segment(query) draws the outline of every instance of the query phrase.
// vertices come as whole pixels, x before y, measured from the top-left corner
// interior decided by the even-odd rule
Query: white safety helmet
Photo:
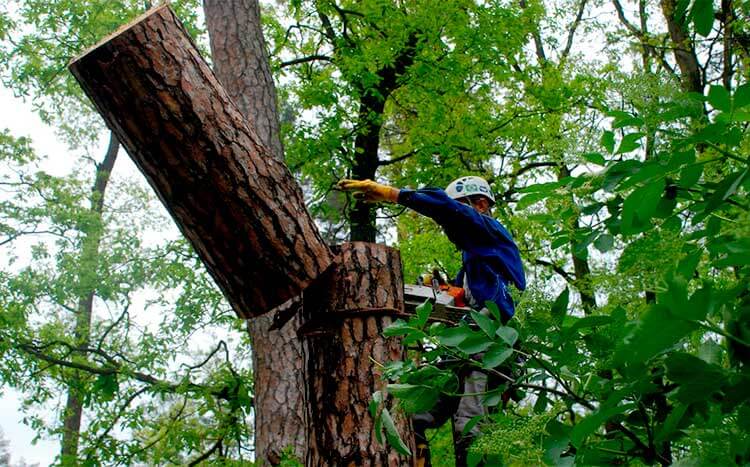
[[[485,195],[490,201],[493,206],[495,203],[495,198],[487,181],[481,177],[473,176],[465,176],[457,179],[450,183],[445,190],[449,197],[456,199],[477,195]]]

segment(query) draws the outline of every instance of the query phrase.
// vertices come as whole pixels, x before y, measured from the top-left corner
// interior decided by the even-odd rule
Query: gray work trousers
[[[464,395],[452,396],[444,396],[440,398],[435,406],[428,412],[416,414],[412,418],[417,444],[427,451],[425,465],[430,465],[429,453],[425,430],[441,427],[450,417],[452,420],[454,447],[457,467],[465,466],[468,448],[473,440],[479,433],[479,428],[476,424],[464,436],[463,431],[469,421],[477,415],[488,415],[488,408],[481,403],[487,388],[487,377],[483,372],[471,371],[467,375],[463,375],[461,382]]]

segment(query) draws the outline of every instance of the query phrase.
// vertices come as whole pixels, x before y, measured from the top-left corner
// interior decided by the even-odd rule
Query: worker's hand
[[[395,203],[398,201],[399,189],[368,180],[359,181],[355,180],[343,179],[337,185],[340,190],[352,192],[357,199],[367,202],[386,202]]]

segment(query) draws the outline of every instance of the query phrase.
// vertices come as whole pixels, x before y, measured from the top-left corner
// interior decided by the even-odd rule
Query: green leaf
[[[690,15],[695,28],[696,32],[706,38],[711,32],[714,19],[713,0],[695,0]]]
[[[500,311],[496,303],[495,303],[491,301],[485,301],[485,306],[490,312],[497,322],[502,322],[501,312]]]
[[[680,173],[679,186],[683,188],[692,188],[699,181],[702,174],[704,166],[702,165],[695,165],[684,167]]]
[[[625,200],[623,205],[621,231],[623,235],[631,235],[639,233],[651,227],[649,221],[653,216],[657,207],[665,186],[665,180],[661,179],[655,182],[650,183],[633,191]]]
[[[645,135],[642,133],[632,133],[624,136],[621,141],[619,146],[615,154],[622,154],[631,152],[636,149],[640,147],[639,140]]]
[[[613,248],[615,239],[612,235],[606,233],[597,237],[594,243],[595,248],[601,252],[605,253],[609,251]]]
[[[750,105],[750,82],[743,84],[736,89],[734,95],[734,108],[736,109],[744,107]]]
[[[750,169],[746,169],[743,171],[734,173],[728,176],[721,182],[712,195],[708,198],[706,206],[704,210],[704,214],[710,213],[720,207],[724,201],[734,194],[737,189],[747,176]]]
[[[599,153],[595,152],[593,153],[586,153],[582,155],[583,159],[584,159],[589,162],[598,165],[603,166],[607,163],[603,155]]]
[[[570,440],[572,445],[577,448],[581,448],[584,441],[609,419],[616,415],[621,414],[635,407],[633,403],[613,407],[601,408],[585,418],[575,425],[570,435]]]
[[[603,315],[601,316],[589,316],[582,318],[576,319],[570,327],[569,326],[570,331],[577,331],[577,330],[606,325],[610,324],[614,319],[610,316]]]
[[[550,247],[553,249],[561,248],[560,247],[569,243],[569,238],[567,235],[563,235],[556,238],[551,242]]]
[[[506,326],[502,326],[497,329],[496,334],[499,337],[507,344],[512,347],[516,342],[518,338],[518,331],[512,327]]]
[[[710,283],[707,283],[704,287],[695,291],[691,296],[688,302],[688,306],[684,310],[684,316],[689,319],[698,320],[702,320],[707,316],[713,314],[719,305],[719,299],[713,290]]]
[[[485,352],[482,363],[483,368],[490,369],[498,367],[506,361],[513,353],[513,349],[509,347],[495,343]]]
[[[465,424],[465,425],[462,431],[461,435],[464,436],[468,435],[471,431],[484,417],[483,415],[477,415],[473,417]]]
[[[482,352],[489,348],[494,342],[483,333],[479,333],[477,332],[468,337],[460,343],[457,347],[464,352],[468,354],[474,354]]]
[[[401,405],[407,413],[419,413],[426,412],[433,408],[439,399],[440,393],[440,389],[435,388],[427,385],[399,384],[389,384],[387,387],[388,392],[401,400]]]
[[[689,405],[681,404],[676,404],[672,409],[664,422],[656,425],[655,439],[656,443],[660,443],[674,439],[673,435],[677,432],[679,425],[687,411]]]
[[[383,330],[383,335],[387,337],[399,336],[411,333],[415,329],[401,319],[397,319]]]
[[[674,353],[668,357],[665,362],[667,378],[680,385],[672,394],[677,400],[687,404],[705,399],[720,389],[726,376],[722,368],[718,366],[707,363],[699,358],[685,353]]]
[[[615,137],[613,131],[606,131],[602,134],[601,143],[610,154],[612,154],[614,150],[615,141]]]
[[[531,193],[521,198],[516,204],[516,208],[520,210],[528,207],[537,202],[547,198],[549,194],[545,192],[538,192],[536,193]]]
[[[467,325],[462,323],[458,326],[444,329],[438,336],[440,344],[450,347],[456,347],[469,337],[475,334]]]
[[[554,302],[551,307],[550,313],[558,322],[562,322],[563,318],[566,314],[569,301],[569,294],[570,292],[567,286],[558,296]]]
[[[544,458],[545,462],[550,465],[558,465],[561,459],[561,455],[568,449],[570,440],[570,433],[573,427],[561,423],[554,419],[548,422],[545,429],[549,436],[544,439],[543,446],[545,451]]]
[[[92,390],[93,392],[97,393],[100,398],[105,401],[110,401],[113,399],[119,388],[119,384],[117,379],[117,375],[113,373],[114,374],[107,374],[99,375],[95,381]]]
[[[715,109],[720,110],[727,113],[731,111],[731,100],[730,95],[727,89],[722,86],[718,85],[711,85],[708,94],[708,101]]]
[[[678,263],[678,266],[675,272],[686,281],[689,281],[693,276],[703,254],[703,249],[696,249],[691,251],[687,252],[686,256]]]
[[[625,340],[617,349],[614,356],[615,361],[621,363],[642,364],[654,356],[666,350],[678,342],[689,333],[696,329],[697,325],[672,314],[666,306],[659,304],[653,306],[644,313],[634,330],[627,336]]]
[[[520,193],[550,193],[563,185],[559,182],[550,182],[531,185],[528,186],[519,190]]]
[[[502,400],[502,395],[504,391],[504,386],[503,388],[492,391],[485,394],[482,399],[482,405],[489,407],[494,407],[498,405]]]
[[[425,302],[418,306],[417,306],[415,310],[417,319],[416,321],[417,327],[422,328],[426,323],[428,319],[432,312],[432,304],[430,300],[425,300]]]
[[[383,427],[385,430],[388,443],[398,452],[404,455],[410,456],[411,452],[406,444],[402,440],[388,409],[384,408],[381,414]]]
[[[628,176],[639,172],[643,164],[641,162],[634,160],[628,160],[624,161],[618,162],[609,167],[606,172],[603,184],[604,190],[612,192],[619,184],[624,179]]]
[[[474,321],[487,336],[490,337],[494,336],[496,331],[498,328],[498,324],[489,317],[487,316],[472,310],[470,313]]]

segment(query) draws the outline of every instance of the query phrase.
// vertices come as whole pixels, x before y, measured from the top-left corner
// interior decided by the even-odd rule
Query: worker
[[[464,288],[466,302],[473,308],[486,313],[485,302],[492,301],[499,307],[504,324],[514,315],[515,309],[508,287],[511,283],[522,292],[526,287],[524,271],[517,246],[506,228],[491,216],[491,209],[495,202],[493,192],[485,179],[474,176],[463,176],[451,182],[445,190],[437,188],[425,188],[417,190],[395,188],[369,180],[341,180],[338,185],[340,189],[354,193],[356,198],[369,202],[398,203],[435,220],[443,229],[449,239],[462,253],[462,267],[455,281]],[[462,435],[465,426],[474,416],[487,414],[487,409],[482,403],[480,394],[488,389],[486,374],[476,371],[471,371],[461,379],[465,395],[460,397],[452,411],[456,465],[465,466],[468,448],[478,433],[478,427],[474,426],[466,435]],[[413,419],[418,448],[426,449],[426,458],[429,465],[429,452],[426,448],[425,428],[438,428],[446,421],[445,404],[428,413],[415,415]]]

